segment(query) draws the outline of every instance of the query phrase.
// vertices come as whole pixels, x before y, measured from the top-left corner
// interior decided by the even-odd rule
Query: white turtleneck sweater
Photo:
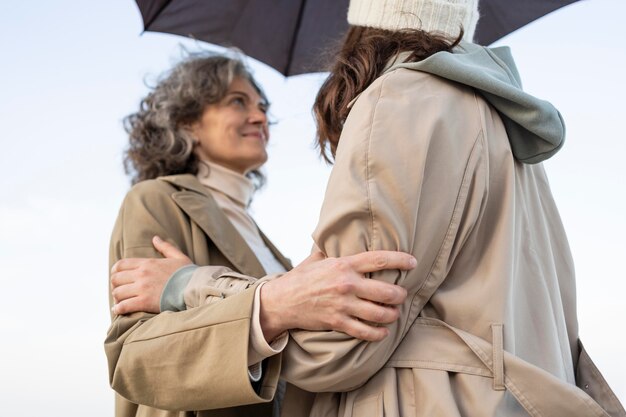
[[[274,256],[261,237],[257,226],[247,211],[254,192],[254,185],[250,179],[236,172],[210,162],[202,161],[197,178],[209,191],[226,216],[244,239],[259,261],[267,274],[286,272],[284,268]]]
[[[220,208],[246,242],[261,264],[267,275],[286,272],[284,268],[266,245],[261,236],[258,227],[249,214],[247,210],[254,192],[254,185],[250,179],[234,171],[208,161],[202,161],[197,176],[200,183],[206,187]],[[250,378],[255,382],[261,379],[261,360],[281,352],[287,344],[288,338],[287,331],[280,335],[269,345],[264,338],[260,323],[260,292],[263,282],[256,289],[251,320],[251,326],[248,355],[248,361]],[[164,288],[161,300],[161,311],[170,310],[176,311],[184,309],[183,293],[197,266],[190,265],[175,272]]]

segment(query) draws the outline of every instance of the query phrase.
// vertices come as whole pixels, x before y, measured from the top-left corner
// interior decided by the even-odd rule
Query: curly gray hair
[[[133,184],[145,180],[167,175],[186,173],[197,174],[199,160],[193,151],[194,143],[186,128],[200,119],[206,106],[220,101],[225,95],[232,80],[236,77],[247,79],[267,103],[267,98],[242,61],[238,59],[220,55],[203,53],[189,55],[170,70],[160,76],[155,86],[147,96],[141,100],[138,111],[129,115],[124,118],[124,127],[129,136],[129,146],[125,153],[124,164],[126,173],[131,176]],[[259,189],[264,181],[264,176],[256,169],[248,174]]]

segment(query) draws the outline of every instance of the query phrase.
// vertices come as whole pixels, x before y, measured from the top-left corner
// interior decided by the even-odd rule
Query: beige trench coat
[[[471,88],[418,71],[397,68],[378,79],[357,99],[344,127],[314,240],[327,256],[341,256],[379,249],[411,252],[419,262],[417,268],[409,272],[389,271],[373,274],[371,278],[404,285],[409,294],[401,310],[401,319],[389,326],[390,336],[380,342],[371,343],[353,339],[344,333],[295,331],[283,355],[283,378],[305,390],[319,393],[314,397],[289,386],[283,416],[381,416],[450,417],[537,416],[554,417],[626,416],[625,411],[579,343],[577,325],[574,268],[566,238],[542,164],[527,165],[514,160],[500,115]]]
[[[268,359],[258,394],[251,385],[248,374],[247,359],[251,311],[256,285],[246,290],[213,304],[181,312],[167,312],[156,315],[140,313],[114,317],[105,343],[111,386],[116,390],[116,417],[169,417],[190,415],[209,416],[272,416],[272,402],[280,370],[280,354]],[[207,190],[191,175],[176,175],[139,183],[130,190],[123,203],[111,238],[110,267],[119,259],[133,257],[160,257],[151,244],[152,237],[157,234],[173,243],[199,265],[220,265],[253,277],[265,276],[263,268],[248,246],[225,216]],[[266,244],[285,268],[290,269],[290,264],[261,232]],[[221,276],[225,268],[209,268],[209,275]],[[218,408],[218,410],[184,413],[179,410],[201,410]]]

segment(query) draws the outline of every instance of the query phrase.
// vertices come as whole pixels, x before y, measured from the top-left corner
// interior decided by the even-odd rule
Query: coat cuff
[[[272,342],[268,344],[264,337],[260,322],[260,293],[262,286],[267,282],[261,282],[256,289],[253,304],[250,331],[250,338],[248,350],[248,360],[249,372],[253,372],[253,368],[258,367],[258,373],[261,369],[260,364],[263,360],[282,352],[286,345],[288,340],[288,332],[284,332],[275,338]],[[252,377],[252,373],[249,375]]]
[[[160,302],[160,311],[182,311],[186,310],[186,305],[184,299],[184,292],[193,275],[194,271],[199,267],[197,265],[191,264],[182,267],[175,271],[168,280],[161,295]]]

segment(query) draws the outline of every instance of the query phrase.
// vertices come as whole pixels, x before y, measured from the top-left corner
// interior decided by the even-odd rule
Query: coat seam
[[[206,325],[178,331],[145,338],[141,338],[124,342],[123,345],[128,345],[140,342],[143,342],[176,335],[194,331],[201,330],[211,327],[217,327],[228,324],[236,322],[245,320],[249,321],[251,317],[244,317],[221,322],[217,323],[213,323]]]
[[[370,175],[370,161],[369,159],[371,146],[373,133],[373,126],[379,102],[382,96],[384,84],[390,73],[381,78],[380,88],[375,102],[370,121],[368,138],[367,139],[367,145],[365,151],[365,160],[366,182],[366,196],[368,209],[370,216],[370,221],[371,235],[372,237],[369,250],[373,250],[375,246],[374,243],[377,240],[375,222],[375,218],[371,195],[370,184],[371,180]]]
[[[436,269],[444,254],[444,248],[446,247],[453,235],[453,231],[456,220],[459,215],[460,204],[469,182],[470,174],[469,176],[472,161],[476,154],[476,149],[483,132],[481,127],[475,139],[470,153],[467,160],[466,165],[460,187],[459,188],[452,215],[448,225],[446,234],[441,244],[440,248],[434,261],[426,278],[420,287],[415,293],[411,301],[411,309],[415,306],[416,299],[423,295],[422,292],[424,288],[432,279],[435,268]],[[402,335],[406,334],[408,331],[408,327],[413,324],[414,320],[407,320],[403,328]]]

